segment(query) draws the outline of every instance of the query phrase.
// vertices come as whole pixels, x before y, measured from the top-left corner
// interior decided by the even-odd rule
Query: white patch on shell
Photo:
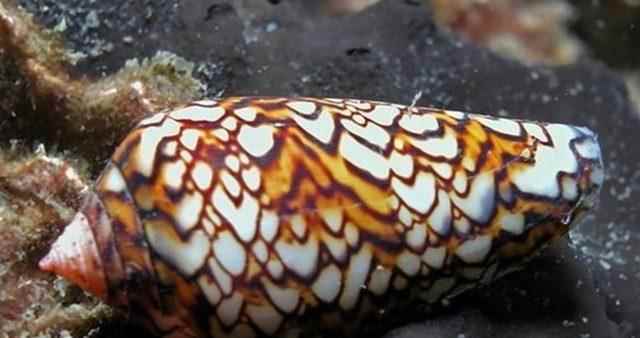
[[[344,231],[344,236],[346,240],[347,243],[352,247],[356,247],[359,241],[359,231],[357,227],[354,224],[350,223],[346,223]]]
[[[266,263],[269,257],[269,253],[268,248],[264,242],[265,241],[259,240],[257,241],[256,241],[252,247],[253,252],[258,261],[262,263]]]
[[[257,115],[257,110],[253,107],[242,107],[244,108],[235,109],[233,113],[241,119],[248,122],[254,121]]]
[[[186,242],[169,238],[155,226],[145,226],[147,240],[155,252],[161,257],[179,270],[184,275],[188,277],[193,276],[200,267],[204,264],[209,252],[210,243],[208,237],[203,230],[198,230],[194,231]]]
[[[257,166],[253,166],[249,168],[242,170],[241,176],[244,183],[249,190],[255,192],[259,189],[261,182],[261,172]]]
[[[199,131],[195,129],[187,129],[182,131],[182,133],[180,137],[180,143],[186,148],[192,151],[196,150],[199,139],[202,135],[203,134]]]
[[[316,119],[310,119],[296,114],[292,115],[293,120],[297,123],[300,128],[313,137],[321,142],[325,144],[329,144],[333,136],[335,129],[335,123],[331,114],[323,110],[317,117]]]
[[[284,267],[279,259],[271,259],[267,264],[267,269],[269,273],[272,277],[274,279],[278,279],[282,278],[284,271]]]
[[[416,275],[419,271],[421,263],[420,257],[413,253],[409,251],[405,250],[402,254],[399,255],[397,259],[396,264],[400,270],[410,277]]]
[[[511,233],[516,235],[520,235],[524,231],[525,219],[523,213],[505,213],[499,221],[503,230]]]
[[[189,106],[184,108],[173,111],[168,115],[173,119],[182,121],[203,122],[216,122],[225,115],[225,110],[221,107],[211,107],[193,106]]]
[[[527,133],[543,143],[547,143],[549,141],[545,133],[544,132],[543,128],[540,124],[531,122],[524,122],[522,124]]]
[[[230,116],[226,118],[221,122],[222,127],[229,131],[234,131],[237,129],[238,125],[238,120],[237,118],[233,116]]]
[[[115,165],[110,165],[109,170],[104,173],[101,179],[101,182],[104,188],[107,190],[118,193],[124,191],[127,187],[125,180],[120,171]]]
[[[388,178],[390,169],[387,160],[380,153],[376,152],[359,142],[348,133],[343,133],[339,145],[339,151],[346,161],[358,168],[369,173],[374,177],[381,180],[385,180]]]
[[[426,249],[421,258],[424,263],[433,268],[438,269],[442,269],[445,261],[447,249],[444,245],[439,247],[430,247]]]
[[[449,160],[454,159],[458,154],[458,142],[453,132],[447,131],[443,137],[428,137],[421,139],[411,138],[410,143],[424,153],[424,154],[435,157],[442,157]]]
[[[225,165],[232,171],[236,173],[239,171],[240,167],[240,161],[236,155],[230,154],[225,157]]]
[[[274,146],[274,133],[275,129],[269,125],[262,125],[255,127],[247,125],[243,125],[240,129],[237,138],[238,141],[241,146],[246,152],[254,157],[261,157],[267,154]]]
[[[300,293],[298,289],[286,287],[282,288],[274,284],[268,279],[263,277],[261,280],[265,290],[273,303],[277,308],[286,313],[292,313],[298,306],[300,298]]]
[[[243,297],[240,293],[236,291],[230,297],[223,299],[220,303],[216,308],[216,312],[221,321],[224,325],[229,326],[233,325],[239,319],[240,311],[241,311],[243,302],[244,302]]]
[[[212,182],[213,177],[213,173],[212,169],[209,165],[204,162],[200,161],[196,161],[191,171],[191,177],[195,184],[197,188],[203,191],[208,189]]]
[[[317,277],[312,285],[312,289],[315,295],[322,301],[326,303],[330,303],[333,302],[339,293],[342,287],[342,275],[340,269],[333,264],[324,268]]]
[[[446,180],[452,179],[451,178],[453,174],[453,169],[451,165],[449,163],[445,162],[435,162],[431,164],[431,166],[435,173],[440,177]]]
[[[391,152],[389,161],[391,169],[398,176],[406,179],[411,177],[413,175],[414,167],[414,161],[412,157],[407,154],[403,154],[395,150]]]
[[[283,316],[272,307],[269,303],[267,303],[260,305],[255,305],[251,304],[247,306],[245,311],[253,323],[264,333],[271,335],[275,334],[278,329],[283,321]]]
[[[433,210],[429,216],[428,220],[430,228],[439,234],[445,236],[449,234],[451,225],[451,204],[449,196],[444,190],[438,190],[438,201],[436,206]]]
[[[330,209],[319,210],[319,213],[323,220],[332,233],[336,234],[339,233],[342,228],[344,217],[342,209],[336,208],[332,208]]]
[[[222,294],[218,286],[213,281],[209,275],[205,274],[202,274],[198,277],[197,282],[200,288],[207,299],[210,305],[215,305],[222,299]]]
[[[240,184],[237,179],[233,176],[228,172],[228,171],[224,170],[220,173],[220,180],[228,193],[233,197],[235,198],[239,197],[242,190]]]
[[[391,138],[388,133],[381,127],[375,124],[370,123],[363,127],[357,124],[350,120],[346,119],[341,119],[341,123],[344,127],[347,130],[353,134],[356,135],[370,143],[375,145],[381,149],[385,149],[389,143]]]
[[[364,116],[370,120],[380,125],[385,126],[391,126],[395,118],[400,114],[400,110],[396,107],[387,104],[381,103],[379,104],[375,104],[372,111],[368,113],[364,113]]]
[[[369,272],[372,256],[371,250],[366,245],[361,247],[360,251],[351,256],[349,266],[346,272],[343,292],[339,300],[339,304],[343,310],[349,310],[354,308],[358,301],[362,286],[365,285]]]
[[[299,214],[297,214],[290,218],[290,221],[291,229],[295,236],[300,239],[304,238],[305,234],[306,234],[307,230],[306,220]]]
[[[195,191],[183,194],[182,198],[176,206],[174,217],[178,228],[181,233],[186,233],[195,227],[199,222],[201,213],[204,206],[204,199],[201,193]]]
[[[463,112],[452,110],[443,110],[444,113],[449,116],[457,120],[461,120],[465,118],[467,114]]]
[[[570,201],[574,201],[578,196],[578,184],[575,179],[569,176],[562,176],[561,179],[562,193],[562,197],[566,200]]]
[[[475,264],[482,263],[485,259],[491,248],[492,240],[491,236],[487,235],[481,235],[471,239],[469,239],[463,242],[456,250],[456,255],[465,262],[471,264]]]
[[[399,126],[405,130],[413,134],[421,135],[426,132],[437,131],[439,128],[439,124],[436,118],[432,115],[427,113],[428,114],[403,114],[399,121]]]
[[[225,269],[234,276],[239,276],[244,271],[247,260],[245,247],[238,242],[231,232],[226,231],[219,234],[212,244],[213,251],[216,258]]]
[[[473,115],[472,118],[476,120],[486,127],[493,131],[506,135],[517,136],[521,136],[521,128],[517,121],[503,118],[495,118],[478,115]]]
[[[427,230],[425,224],[416,223],[410,230],[406,232],[406,239],[407,245],[411,247],[412,249],[417,250],[421,249],[424,245],[426,241],[427,237]]]
[[[315,103],[307,101],[290,101],[286,103],[286,106],[298,113],[304,115],[309,115],[313,114],[316,110],[317,107]]]
[[[219,185],[214,190],[212,196],[213,205],[220,214],[227,219],[238,236],[242,241],[247,242],[251,241],[254,237],[257,229],[258,214],[260,210],[259,204],[256,199],[245,191],[243,191],[242,197],[239,207],[234,203]]]
[[[166,115],[166,113],[157,113],[155,114],[142,120],[138,125],[139,126],[145,126],[162,122],[162,121]]]
[[[149,177],[152,175],[155,164],[155,159],[158,146],[164,138],[171,137],[178,135],[180,131],[180,125],[172,119],[166,119],[161,126],[151,126],[143,128],[138,146],[136,149],[136,169],[144,176]]]
[[[578,167],[576,158],[569,146],[570,142],[576,137],[576,132],[572,127],[564,125],[552,124],[546,128],[552,138],[555,147],[544,145],[539,145],[535,154],[534,164],[512,174],[512,180],[515,185],[521,192],[549,198],[558,198],[560,191],[557,180],[557,177],[560,172],[571,173],[575,173]]]
[[[229,133],[227,130],[219,128],[215,129],[211,132],[217,139],[218,139],[224,142],[225,142],[229,141],[230,137]]]
[[[489,172],[484,172],[475,176],[472,181],[468,195],[465,197],[461,197],[456,194],[451,194],[451,199],[459,209],[472,219],[480,223],[486,223],[492,215],[495,205],[495,178],[493,173]]]
[[[392,275],[392,271],[382,266],[378,266],[372,273],[370,279],[368,287],[369,291],[376,295],[381,296],[385,294],[389,286]]]
[[[302,244],[292,243],[288,243],[282,240],[275,243],[274,247],[285,266],[292,271],[303,277],[308,277],[313,274],[317,265],[319,253],[319,245],[317,240],[313,237],[309,237],[308,241]]]
[[[162,152],[165,156],[170,157],[176,156],[178,147],[178,142],[174,140],[171,141],[167,142],[166,142],[163,147]]]
[[[579,155],[583,158],[594,160],[597,160],[601,158],[601,151],[596,139],[594,135],[594,137],[587,137],[575,143],[575,148]]]
[[[225,296],[230,295],[233,290],[233,281],[230,275],[222,269],[218,262],[215,258],[211,257],[208,261],[209,267],[210,270],[216,280],[218,285]]]
[[[457,193],[461,194],[465,192],[468,187],[468,181],[467,174],[462,170],[460,170],[455,173],[452,183],[452,185]]]
[[[266,209],[262,209],[260,221],[260,233],[263,239],[270,243],[275,237],[278,231],[279,225],[279,219],[278,215],[274,212]]]
[[[405,204],[418,212],[422,214],[426,214],[432,206],[434,202],[436,192],[435,179],[432,174],[424,172],[419,172],[416,176],[412,186],[406,184],[399,179],[395,177],[392,178],[391,183],[392,189]]]
[[[347,258],[347,251],[348,247],[346,241],[341,238],[336,238],[332,237],[324,241],[324,243],[329,251],[336,261],[341,262],[345,262]]]

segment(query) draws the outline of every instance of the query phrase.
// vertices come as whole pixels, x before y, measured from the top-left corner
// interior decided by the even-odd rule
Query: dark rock
[[[488,289],[457,299],[446,313],[390,332],[387,337],[630,337],[640,335],[640,309],[636,303],[640,293],[640,245],[635,245],[640,239],[640,150],[639,116],[630,105],[624,83],[604,66],[591,61],[564,67],[525,66],[515,61],[507,60],[440,30],[435,26],[428,10],[400,1],[384,1],[354,16],[328,17],[309,11],[301,1],[149,1],[145,2],[113,1],[47,1],[20,0],[48,26],[57,25],[62,17],[69,18],[65,35],[71,47],[91,56],[99,40],[114,47],[80,61],[78,73],[95,75],[117,69],[129,58],[154,55],[157,50],[168,50],[197,63],[197,74],[208,86],[207,95],[302,95],[363,98],[410,103],[417,93],[423,93],[417,105],[442,107],[459,110],[586,125],[599,132],[608,170],[608,178],[598,212],[572,233],[574,245],[558,244],[555,250],[532,262],[526,271],[514,275]],[[88,26],[79,24],[93,10],[99,21]],[[134,38],[135,44],[125,44],[125,35]]]

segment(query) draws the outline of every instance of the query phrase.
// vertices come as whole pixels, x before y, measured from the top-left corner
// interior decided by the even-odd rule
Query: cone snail
[[[113,306],[125,309],[159,337],[266,337],[290,335],[306,323],[329,329],[361,322],[384,307],[388,299],[404,296],[429,305],[491,281],[518,266],[552,239],[564,235],[572,224],[594,206],[604,175],[597,135],[583,127],[497,118],[432,108],[412,107],[366,100],[264,97],[235,97],[194,102],[177,110],[158,113],[142,120],[117,148],[84,205],[40,263],[40,268],[64,277]]]

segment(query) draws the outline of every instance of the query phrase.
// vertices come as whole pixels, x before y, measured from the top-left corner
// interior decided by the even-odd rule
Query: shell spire
[[[80,211],[53,244],[48,254],[40,260],[39,267],[41,270],[54,273],[68,280],[100,298],[104,299],[106,296],[107,285],[102,267],[102,260],[98,252],[97,244],[94,237],[86,216]]]

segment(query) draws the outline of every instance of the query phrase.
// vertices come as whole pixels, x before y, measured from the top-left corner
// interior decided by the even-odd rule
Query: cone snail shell
[[[385,305],[385,300],[398,295],[429,304],[489,282],[516,267],[551,240],[566,233],[572,223],[593,206],[604,177],[597,137],[588,129],[568,125],[540,123],[362,100],[264,97],[238,97],[212,101],[198,101],[177,110],[159,113],[143,120],[120,144],[97,182],[95,190],[40,264],[42,269],[59,274],[115,306],[125,308],[160,337],[250,337],[287,335],[308,321],[321,328],[333,328],[341,322],[360,323]]]

